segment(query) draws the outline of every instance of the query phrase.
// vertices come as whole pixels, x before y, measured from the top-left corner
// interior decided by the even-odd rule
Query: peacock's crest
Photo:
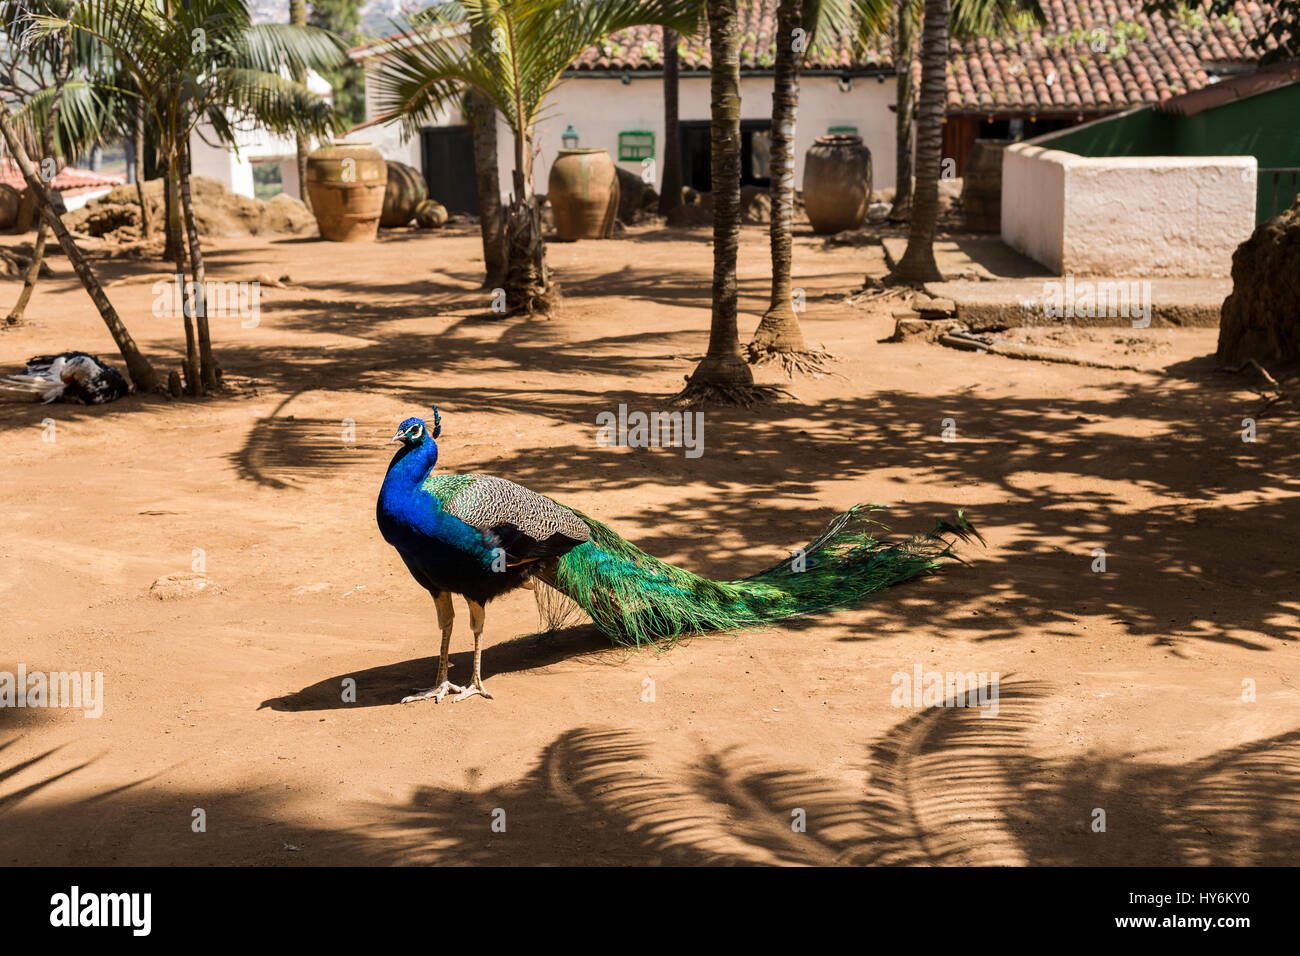
[[[441,429],[441,424],[440,414],[436,405],[431,405],[431,410],[433,415],[432,424],[432,428],[430,434],[433,439],[438,439]]]

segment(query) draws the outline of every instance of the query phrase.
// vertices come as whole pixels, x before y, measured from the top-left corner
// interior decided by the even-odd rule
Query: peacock
[[[760,628],[782,619],[856,602],[891,585],[937,570],[959,540],[984,539],[959,510],[954,523],[939,521],[932,532],[888,545],[875,537],[881,526],[869,517],[876,506],[859,505],[836,517],[807,547],[769,569],[737,581],[712,581],[652,557],[600,522],[509,480],[481,474],[434,474],[442,418],[434,406],[431,427],[417,416],[402,421],[390,443],[401,445],[389,464],[377,501],[377,521],[384,539],[396,549],[414,579],[434,597],[442,641],[435,686],[417,691],[402,702],[493,696],[483,686],[481,671],[482,637],[487,602],[518,587],[537,590],[539,605],[549,609],[542,595],[557,592],[586,614],[616,644],[640,645],[703,632]],[[467,601],[474,642],[473,673],[468,686],[451,685],[447,675],[455,593]]]
[[[125,377],[116,369],[95,356],[79,351],[69,351],[57,355],[39,356],[29,359],[23,373],[0,377],[0,394],[48,404],[54,402],[77,402],[88,405],[105,404],[127,395],[130,389]]]

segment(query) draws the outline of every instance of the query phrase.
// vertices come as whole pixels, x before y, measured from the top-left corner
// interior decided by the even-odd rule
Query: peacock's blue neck
[[[436,463],[438,455],[436,443],[430,440],[425,440],[416,445],[408,445],[399,450],[390,463],[384,482],[385,488],[391,483],[395,485],[419,486]]]
[[[427,571],[450,564],[485,571],[491,568],[495,556],[491,545],[479,531],[444,511],[438,497],[422,486],[437,460],[437,447],[430,439],[416,445],[406,446],[395,455],[389,466],[377,501],[377,519],[383,537],[401,552],[408,562],[415,561]]]
[[[426,440],[417,445],[406,446],[399,450],[390,463],[380,492],[377,509],[382,524],[390,522],[416,530],[433,530],[425,527],[437,509],[429,509],[427,500],[424,507],[419,507],[418,500],[428,495],[420,488],[437,460],[437,448],[434,442]]]

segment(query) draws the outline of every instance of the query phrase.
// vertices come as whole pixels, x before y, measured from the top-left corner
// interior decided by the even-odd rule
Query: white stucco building
[[[295,138],[271,133],[246,121],[234,121],[237,149],[229,149],[219,144],[212,128],[204,121],[191,136],[192,174],[221,180],[233,193],[254,197],[253,163],[275,162],[279,164],[283,193],[301,199],[301,187],[298,181]],[[310,91],[328,100],[333,101],[333,86],[314,71],[308,71],[307,84]]]
[[[658,53],[659,27],[646,27],[621,34],[584,55],[552,94],[535,129],[534,189],[545,193],[551,165],[570,127],[578,135],[578,146],[604,148],[619,166],[638,175],[652,176],[657,189],[662,183],[664,128],[662,56]],[[895,79],[892,68],[874,56],[855,60],[843,49],[810,60],[801,73],[795,163],[796,184],[802,183],[803,156],[816,138],[834,129],[855,131],[872,152],[874,189],[895,185],[894,120]],[[350,56],[365,67],[367,124],[347,138],[375,145],[387,157],[423,170],[433,196],[452,209],[475,209],[472,149],[464,116],[455,108],[416,136],[404,139],[398,122],[384,121],[375,79],[391,46],[408,41],[397,36],[352,50]],[[678,108],[684,184],[707,188],[708,127],[710,119],[710,86],[706,46],[696,39],[683,40]],[[741,89],[742,129],[746,150],[742,182],[766,184],[766,139],[772,111],[773,79],[767,42],[756,38],[742,54]],[[514,162],[513,134],[498,115],[499,168],[503,199],[507,199]]]

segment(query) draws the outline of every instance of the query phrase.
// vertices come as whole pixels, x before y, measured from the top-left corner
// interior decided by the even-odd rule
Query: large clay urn
[[[374,240],[383,210],[387,179],[387,165],[380,152],[366,143],[340,141],[317,148],[308,156],[307,187],[315,217],[322,237],[328,240],[346,242]]]
[[[870,152],[857,135],[832,134],[818,138],[805,154],[803,182],[803,202],[814,231],[819,234],[830,234],[859,228],[865,219],[872,188],[872,169]]]
[[[17,221],[22,201],[21,193],[9,185],[0,183],[0,229],[11,229]]]
[[[416,215],[416,210],[420,203],[427,198],[428,192],[424,178],[420,171],[409,165],[393,161],[387,161],[387,181],[380,223],[381,227],[390,228],[404,226]]]
[[[550,171],[548,185],[548,198],[552,207],[557,238],[564,240],[609,238],[612,234],[614,222],[620,199],[620,191],[616,169],[605,149],[561,149]]]

